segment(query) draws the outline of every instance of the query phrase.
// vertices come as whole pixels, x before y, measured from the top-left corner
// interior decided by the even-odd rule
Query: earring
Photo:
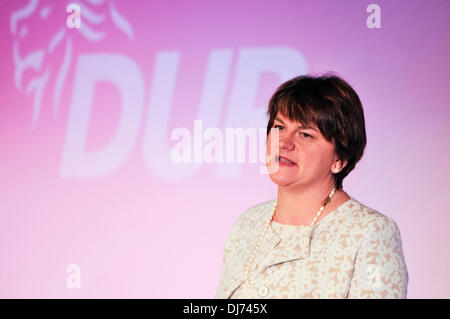
[[[337,168],[333,170],[335,171],[333,172],[338,173],[339,170]]]

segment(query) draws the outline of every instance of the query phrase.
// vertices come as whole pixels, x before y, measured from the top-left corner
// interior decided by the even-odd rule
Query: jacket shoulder
[[[228,237],[236,237],[240,234],[246,233],[242,231],[245,229],[257,227],[257,226],[266,219],[263,217],[267,217],[272,213],[276,203],[276,200],[270,200],[252,206],[248,208],[242,213],[238,217],[233,224]]]
[[[352,198],[352,203],[350,206],[350,212],[354,225],[354,232],[356,230],[367,235],[369,233],[388,234],[399,233],[399,229],[397,224],[394,219],[384,214],[379,211],[368,206]]]

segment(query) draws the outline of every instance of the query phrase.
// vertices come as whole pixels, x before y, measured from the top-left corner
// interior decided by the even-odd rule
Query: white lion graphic
[[[106,37],[105,24],[109,21],[120,31],[125,34],[129,41],[134,41],[134,33],[130,24],[116,8],[112,0],[59,1],[50,3],[49,1],[30,0],[26,6],[11,13],[10,29],[14,39],[13,45],[14,77],[15,86],[20,92],[24,92],[28,95],[34,92],[33,113],[31,127],[35,128],[40,115],[43,97],[53,72],[52,68],[56,68],[53,90],[53,117],[57,117],[61,95],[73,58],[73,32],[79,32],[84,40],[91,42],[98,42]],[[59,21],[55,27],[49,23],[53,15],[67,16],[66,9],[67,4],[76,4],[80,6],[82,24],[80,29],[67,29],[66,19],[54,19],[50,22]],[[28,37],[30,25],[35,25],[37,20],[37,25],[32,28],[45,28],[55,30],[48,40],[43,40],[40,35],[38,39]],[[59,47],[64,51],[62,61],[56,62],[52,56]],[[34,74],[25,86],[24,82],[25,72]],[[38,42],[38,48],[34,47],[27,53],[23,53],[26,48]]]

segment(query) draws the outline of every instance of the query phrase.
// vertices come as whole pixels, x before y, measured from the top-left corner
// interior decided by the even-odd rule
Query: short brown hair
[[[327,141],[334,144],[335,152],[340,160],[348,161],[346,166],[338,173],[334,175],[337,189],[342,189],[342,181],[354,168],[357,162],[362,158],[366,144],[365,120],[361,102],[357,94],[349,84],[341,78],[331,73],[319,76],[305,75],[296,77],[282,84],[271,97],[267,114],[269,118],[267,129],[267,137],[268,137],[278,111],[284,116],[303,125],[310,125],[314,123]]]

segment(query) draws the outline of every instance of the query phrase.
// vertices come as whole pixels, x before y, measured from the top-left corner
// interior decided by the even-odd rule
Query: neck
[[[302,225],[309,225],[315,217],[325,200],[330,194],[334,186],[334,183],[327,183],[320,185],[316,185],[308,187],[302,187],[292,188],[280,186],[278,188],[278,193],[276,217],[274,220],[283,224]],[[346,193],[337,189],[331,200],[326,206],[317,220],[316,223],[341,204],[350,198]]]

